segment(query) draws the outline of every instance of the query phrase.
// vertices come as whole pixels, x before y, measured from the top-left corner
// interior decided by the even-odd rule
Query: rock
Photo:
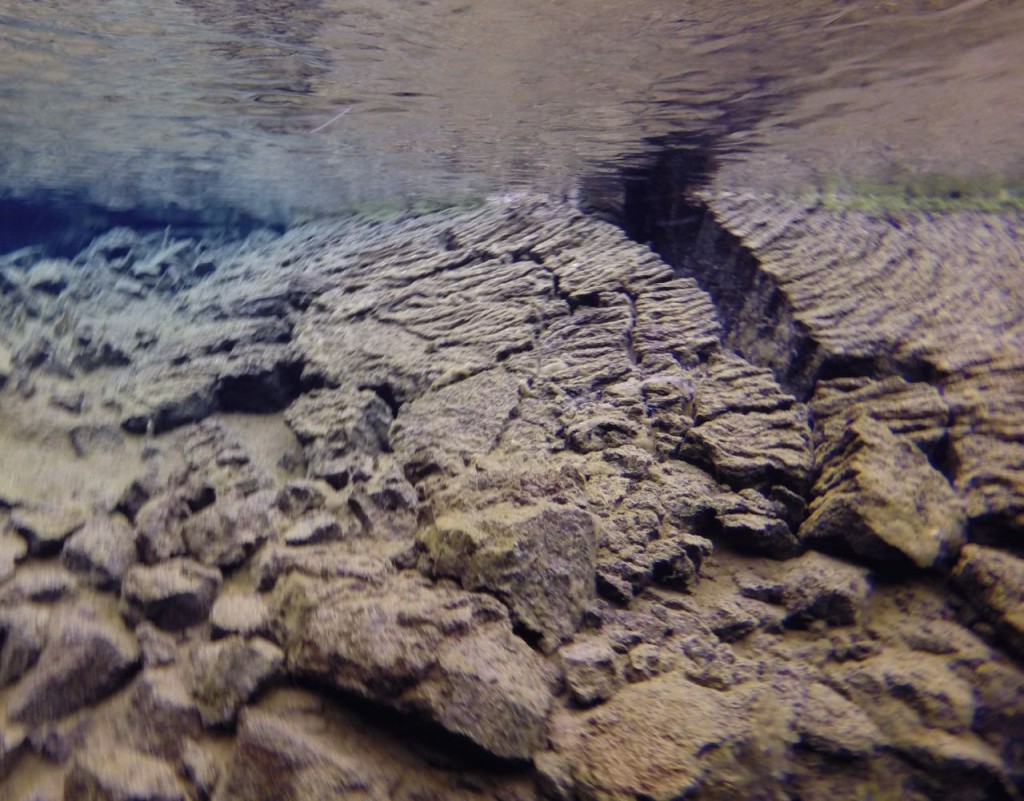
[[[12,354],[9,348],[4,344],[0,342],[0,390],[4,387],[12,375],[14,367]]]
[[[246,497],[222,500],[200,511],[185,521],[180,528],[182,539],[189,554],[198,561],[209,566],[227,568],[239,565],[264,542],[275,534],[276,530],[272,516],[273,502],[273,493],[268,491],[255,493]]]
[[[507,602],[515,625],[539,636],[542,649],[549,653],[575,632],[585,608],[594,597],[594,576],[597,547],[595,528],[590,515],[577,509],[548,505],[514,506],[506,503],[491,506],[474,514],[455,512],[439,516],[419,539],[426,552],[430,572],[437,575],[458,577],[465,589],[487,590]]]
[[[962,503],[944,477],[930,465],[926,457],[915,446],[895,437],[885,425],[865,417],[858,417],[851,421],[843,437],[823,459],[821,476],[816,483],[809,516],[800,530],[800,536],[807,544],[841,547],[861,557],[883,563],[896,561],[922,568],[939,566],[955,558],[963,542],[965,519]]]
[[[284,533],[284,542],[290,546],[315,544],[343,537],[342,530],[337,520],[333,515],[326,513],[322,513],[315,515],[301,518]]]
[[[581,706],[590,706],[608,700],[623,683],[615,653],[607,642],[599,639],[591,639],[573,643],[561,649],[559,653],[561,658],[567,684],[574,701]]]
[[[866,569],[820,553],[808,552],[799,558],[779,563],[761,563],[752,569],[757,578],[740,578],[739,583],[740,592],[746,597],[785,607],[787,613],[783,622],[786,627],[794,629],[806,629],[819,622],[829,627],[855,625],[860,619],[861,611],[867,604],[871,589]]]
[[[84,524],[88,516],[86,510],[77,506],[53,504],[44,506],[15,508],[11,514],[11,521],[16,529],[27,541],[29,552],[32,556],[51,556],[59,551],[65,539]]]
[[[28,272],[28,286],[32,289],[49,295],[58,296],[68,287],[71,264],[65,260],[53,259],[45,259],[36,263]]]
[[[72,609],[51,618],[51,630],[37,663],[12,690],[8,702],[8,713],[11,719],[32,724],[57,719],[105,697],[118,688],[139,663],[140,654],[137,642],[118,620],[97,620],[85,612]]]
[[[799,494],[809,486],[813,464],[810,432],[806,408],[781,390],[769,370],[755,367],[736,356],[717,355],[710,359],[707,374],[694,385],[694,424],[687,437],[713,467],[716,476],[737,489],[748,487],[760,488],[780,484]]]
[[[624,801],[640,798],[674,799],[701,792],[712,792],[711,797],[734,799],[755,796],[770,784],[772,765],[762,759],[751,765],[740,756],[754,741],[752,718],[759,691],[751,687],[724,692],[696,685],[675,672],[642,683],[626,686],[611,700],[595,710],[581,713],[558,712],[552,726],[552,739],[556,752],[570,765],[578,796]],[[712,788],[728,786],[731,792],[716,795]]]
[[[256,635],[264,636],[270,632],[269,609],[263,597],[256,594],[227,589],[216,598],[209,617],[214,637],[221,637],[233,634],[238,634],[248,637]]]
[[[65,779],[64,792],[66,798],[85,799],[92,801],[187,801],[187,796],[171,765],[164,761],[127,748],[107,746],[88,750],[76,756]]]
[[[769,555],[778,558],[796,557],[803,549],[799,539],[787,521],[789,514],[784,504],[773,501],[755,489],[747,488],[735,493],[717,492],[707,500],[725,538],[738,550]]]
[[[137,532],[137,551],[142,561],[148,565],[186,554],[186,547],[181,535],[181,523],[191,515],[191,508],[181,493],[166,492],[146,500],[139,509],[135,521]]]
[[[14,575],[16,563],[23,559],[28,554],[28,545],[24,539],[11,532],[0,528],[0,586]]]
[[[371,582],[383,580],[386,575],[393,571],[392,565],[385,559],[373,553],[363,553],[344,543],[296,547],[270,545],[261,550],[255,558],[252,573],[256,588],[261,591],[271,590],[282,576],[294,573],[325,579],[337,577],[349,577]]]
[[[322,510],[326,503],[325,487],[317,482],[309,480],[294,480],[284,485],[278,493],[275,502],[279,511],[293,519],[296,519],[308,513],[315,512]]]
[[[74,575],[58,565],[44,562],[30,562],[19,569],[14,578],[0,589],[0,605],[19,604],[28,601],[43,603],[51,603],[75,596],[77,589],[77,583]]]
[[[208,799],[212,796],[221,774],[220,766],[211,754],[196,742],[187,738],[184,742],[183,752],[181,761],[185,777],[190,781],[201,798]]]
[[[121,424],[126,431],[137,434],[160,433],[185,424],[202,420],[209,416],[216,409],[216,376],[200,372],[164,369],[150,374],[143,372],[135,379],[139,388],[136,392],[137,400],[127,405],[122,413]]]
[[[962,550],[960,559],[953,572],[953,582],[968,599],[994,627],[1009,649],[1019,657],[1024,658],[1024,559],[982,545],[968,544]]]
[[[172,631],[184,629],[206,620],[222,582],[220,571],[187,559],[178,558],[154,566],[134,565],[126,572],[122,585],[121,610],[126,619],[133,624],[147,618],[161,628]]]
[[[878,728],[862,710],[826,685],[817,682],[810,685],[799,711],[796,724],[802,743],[812,750],[846,759],[868,757],[887,742]]]
[[[487,596],[438,587],[402,574],[388,579],[379,587],[343,581],[325,585],[294,575],[280,581],[275,591],[278,621],[284,626],[289,671],[403,711],[423,716],[451,732],[461,734],[499,758],[526,759],[542,745],[544,725],[551,704],[550,679],[540,658],[512,633],[504,606]]]
[[[68,539],[62,551],[62,561],[69,569],[83,575],[88,582],[101,589],[118,589],[125,572],[136,560],[135,530],[118,516],[98,516],[91,519]]]
[[[193,649],[188,681],[193,696],[196,700],[203,725],[207,727],[229,725],[233,723],[239,710],[283,665],[284,653],[271,643],[260,638],[244,639],[236,635],[211,643],[204,643]]]
[[[36,664],[47,641],[51,610],[32,604],[22,604],[15,606],[0,606],[0,687],[4,687],[17,681]]]
[[[144,665],[148,667],[157,667],[171,664],[178,660],[177,641],[173,635],[162,631],[147,621],[143,621],[135,626],[135,633],[141,649]]]
[[[182,758],[188,739],[200,735],[202,728],[199,711],[178,670],[171,668],[154,668],[147,666],[136,680],[130,691],[130,703],[126,717],[126,722],[131,734],[133,746],[148,754],[176,763]]]

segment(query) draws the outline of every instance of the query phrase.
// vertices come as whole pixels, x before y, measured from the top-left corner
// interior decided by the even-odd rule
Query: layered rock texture
[[[920,308],[898,299],[915,285],[883,236],[880,255],[809,211],[761,221],[758,205],[720,196],[710,202],[705,231],[677,270],[614,227],[543,198],[388,221],[343,220],[253,236],[243,243],[114,229],[69,262],[43,259],[36,250],[0,256],[0,798],[59,799],[1017,799],[1024,792],[1019,305],[1012,305],[993,288],[986,330],[958,329],[966,300],[933,276]],[[1008,299],[1019,293],[1020,249],[1010,247],[1021,221],[971,220],[975,258],[951,263],[920,250],[923,266],[968,291],[1000,286]],[[896,231],[944,242],[943,221],[912,220]]]

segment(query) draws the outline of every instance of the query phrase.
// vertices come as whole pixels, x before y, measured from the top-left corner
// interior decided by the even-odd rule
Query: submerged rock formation
[[[695,243],[684,275],[613,227],[558,202],[531,200],[392,220],[320,222],[234,244],[112,230],[66,264],[0,256],[5,453],[0,488],[0,796],[16,798],[259,799],[476,799],[1017,798],[1024,790],[1024,709],[1018,556],[1008,552],[1016,529],[1011,348],[954,365],[930,334],[937,373],[902,369],[926,349],[886,344],[867,322],[811,326],[821,292],[784,294],[773,338],[753,337],[743,321],[767,313],[757,299],[773,279],[770,245],[817,229],[799,214],[722,260],[723,271],[750,270],[747,301],[697,267],[728,234],[728,214]],[[834,275],[795,243],[784,252],[809,283]],[[869,370],[841,371],[863,353],[874,359]]]

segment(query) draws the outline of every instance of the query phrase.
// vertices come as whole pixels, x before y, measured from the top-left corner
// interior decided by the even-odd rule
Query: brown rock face
[[[0,504],[0,798],[74,799],[485,801],[792,798],[1013,799],[1024,793],[1024,677],[1020,627],[1018,321],[985,280],[975,282],[999,314],[956,329],[972,265],[906,256],[915,230],[950,256],[957,226],[976,226],[964,252],[1006,254],[1019,220],[983,228],[980,219],[881,221],[715,196],[678,272],[613,228],[563,203],[539,199],[381,221],[324,221],[238,243],[114,230],[81,253],[57,283],[27,280],[38,253],[0,261],[0,334],[13,362],[0,394]],[[921,315],[901,316],[926,285]]]

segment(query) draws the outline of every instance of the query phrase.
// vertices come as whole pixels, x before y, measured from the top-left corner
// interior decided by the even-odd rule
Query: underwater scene
[[[0,5],[0,801],[847,801],[1024,799],[1024,4],[1014,0],[561,0],[253,0],[1,0]]]

